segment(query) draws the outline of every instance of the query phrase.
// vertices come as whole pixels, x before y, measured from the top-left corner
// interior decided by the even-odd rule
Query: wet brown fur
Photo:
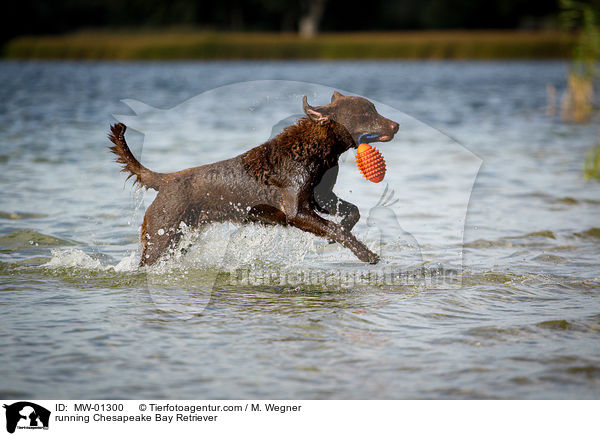
[[[126,128],[124,124],[120,123],[111,126],[111,132],[108,137],[113,144],[110,149],[117,157],[116,162],[123,165],[121,172],[129,173],[126,180],[135,176],[134,184],[148,188],[159,190],[160,182],[164,175],[159,173],[154,172],[145,167],[134,157],[126,143],[124,136]]]
[[[347,97],[335,92],[329,105],[313,108],[304,101],[306,116],[284,129],[278,136],[234,158],[172,173],[160,173],[152,171],[142,165],[129,150],[124,137],[126,126],[121,123],[112,126],[109,138],[114,145],[110,147],[125,172],[140,186],[157,190],[158,196],[147,209],[141,229],[142,255],[140,266],[154,263],[165,253],[174,248],[181,236],[181,223],[191,227],[197,227],[210,222],[229,221],[242,223],[254,221],[269,224],[290,225],[337,242],[352,250],[360,260],[376,264],[380,258],[349,232],[360,217],[357,206],[336,197],[332,190],[337,176],[339,156],[350,148],[355,147],[359,133],[376,132],[389,140],[398,131],[398,125],[378,114],[371,103],[359,97]],[[315,211],[343,217],[340,225],[322,218]]]

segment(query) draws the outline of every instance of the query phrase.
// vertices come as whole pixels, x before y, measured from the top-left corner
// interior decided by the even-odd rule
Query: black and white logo
[[[51,412],[43,407],[31,402],[22,401],[3,406],[6,410],[6,428],[9,433],[14,433],[16,429],[48,429],[50,416]]]

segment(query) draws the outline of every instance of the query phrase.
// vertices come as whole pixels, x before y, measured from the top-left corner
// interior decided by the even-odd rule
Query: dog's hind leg
[[[144,219],[141,230],[141,240],[142,250],[140,266],[149,265],[153,264],[164,254],[175,247],[182,235],[181,222],[186,223],[185,211],[173,206],[172,204],[168,207],[162,202],[160,197],[157,197],[147,210]]]

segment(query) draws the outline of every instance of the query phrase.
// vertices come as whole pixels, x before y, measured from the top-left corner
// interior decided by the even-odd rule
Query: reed
[[[363,33],[322,34],[312,39],[302,38],[295,34],[263,33],[221,33],[187,30],[160,30],[149,32],[126,32],[90,31],[58,36],[20,37],[8,42],[3,49],[3,57],[11,59],[72,59],[95,60],[170,60],[193,59],[209,60],[230,59],[468,59],[521,59],[566,58],[573,47],[573,37],[556,32],[478,31]]]
[[[600,181],[600,140],[588,153],[586,157],[584,169],[584,173],[586,180],[595,179]]]
[[[561,115],[563,120],[579,123],[583,123],[589,121],[595,112],[594,107],[594,88],[593,77],[587,75],[583,75],[573,70],[568,73],[567,82],[567,88],[563,96],[561,107]]]
[[[595,81],[598,76],[597,65],[600,60],[600,31],[598,27],[598,14],[592,5],[573,0],[561,0],[561,23],[564,29],[569,32],[577,32],[577,38],[571,56],[571,63],[567,77],[567,87],[562,99],[561,108],[561,116],[564,121],[581,123],[590,121],[595,116]]]

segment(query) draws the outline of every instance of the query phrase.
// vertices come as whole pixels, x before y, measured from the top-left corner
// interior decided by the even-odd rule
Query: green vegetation
[[[598,90],[598,62],[600,62],[600,27],[599,18],[600,14],[596,5],[572,0],[561,0],[560,4],[562,10],[560,17],[562,28],[570,32],[577,32],[577,36],[571,57],[571,63],[567,78],[567,89],[562,101],[561,115],[563,120],[580,123],[588,122],[598,116],[598,105],[594,95]],[[590,149],[586,157],[584,167],[584,175],[586,180],[595,179],[600,180],[600,142]]]
[[[103,59],[126,60],[233,59],[508,59],[555,58],[568,57],[573,45],[573,37],[556,32],[474,31],[367,33],[342,33],[322,34],[308,40],[292,33],[222,33],[179,30],[153,32],[124,32],[90,31],[58,36],[18,37],[8,42],[3,48],[3,57],[13,59],[78,59],[99,60]]]
[[[600,60],[600,32],[598,26],[598,13],[592,5],[572,0],[561,0],[562,11],[560,17],[562,28],[569,32],[577,32],[577,37],[571,57],[572,61],[570,67],[567,80],[567,90],[563,99],[562,112],[562,120],[577,122],[588,122],[594,115],[595,110],[594,91],[594,81],[598,76],[597,65]]]
[[[599,143],[589,151],[586,157],[585,165],[584,169],[584,173],[586,180],[595,179],[600,181],[600,140]]]
[[[489,1],[467,0],[371,0],[367,1],[347,0],[232,0],[213,1],[197,0],[22,0],[12,2],[2,9],[0,16],[0,43],[23,35],[59,35],[92,28],[97,29],[132,28],[142,29],[184,26],[214,31],[249,32],[302,32],[308,20],[313,24],[316,32],[383,31],[445,29],[554,29],[559,11],[557,0],[499,0]],[[599,4],[600,0],[585,0]]]
[[[577,1],[571,0],[560,0],[562,11],[560,16],[562,27],[568,31],[576,31],[578,35],[572,54],[572,63],[571,70],[576,74],[587,77],[595,77],[597,74],[597,64],[600,59],[600,31],[598,27],[598,12],[592,5]]]

